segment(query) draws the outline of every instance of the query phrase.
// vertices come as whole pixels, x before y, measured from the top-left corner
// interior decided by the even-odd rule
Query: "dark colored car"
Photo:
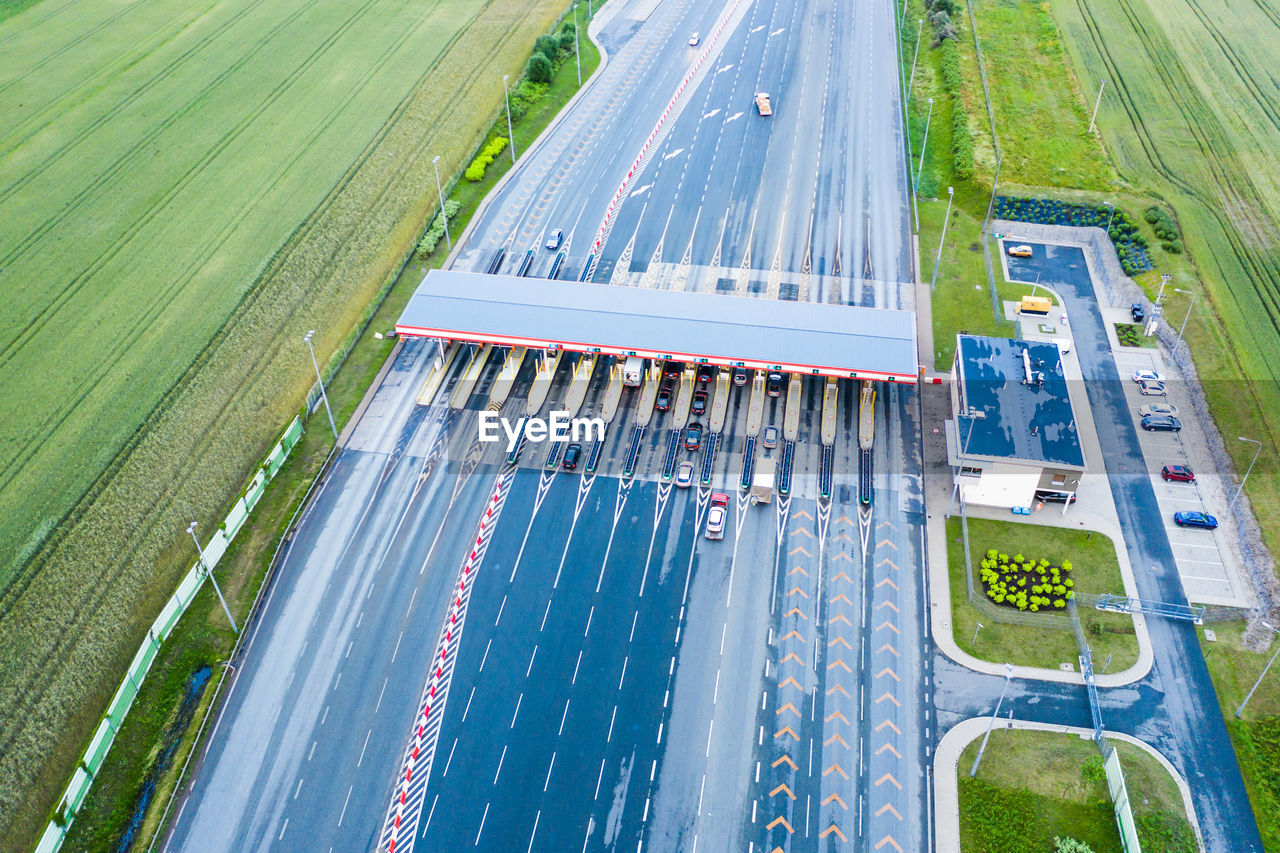
[[[1175,432],[1180,431],[1181,427],[1180,420],[1174,417],[1166,416],[1148,415],[1141,418],[1141,425],[1144,430],[1151,431],[1171,431]]]
[[[1195,476],[1193,471],[1188,466],[1182,465],[1165,465],[1161,471],[1161,475],[1166,482],[1170,481],[1185,482],[1191,483],[1195,482]]]
[[[700,449],[703,430],[702,425],[696,421],[688,425],[685,436],[684,443],[685,450],[694,451]]]
[[[657,411],[665,412],[669,410],[672,402],[672,389],[665,385],[659,388],[655,402],[655,407]]]
[[[778,397],[782,394],[783,375],[779,373],[771,373],[768,374],[766,386],[766,391],[769,397]]]
[[[562,463],[562,467],[566,470],[572,470],[576,469],[582,450],[582,445],[575,443],[570,445],[566,448]]]
[[[1133,323],[1142,323],[1145,318],[1145,312],[1143,306],[1139,303],[1133,303],[1131,306],[1131,315]]]
[[[1177,525],[1183,527],[1193,527],[1211,530],[1216,529],[1218,525],[1217,518],[1205,512],[1195,511],[1181,511],[1174,514],[1174,520]]]
[[[693,396],[691,410],[694,415],[703,415],[707,409],[708,397],[708,393],[704,390],[698,390]]]
[[[715,369],[712,365],[703,364],[698,367],[697,374],[697,381],[700,383],[710,382],[714,375]]]
[[[684,365],[678,361],[671,360],[664,363],[663,373],[664,377],[677,377],[683,371]]]
[[[1048,490],[1037,490],[1034,494],[1037,501],[1052,503],[1063,503],[1072,504],[1076,502],[1076,497],[1075,493],[1071,492]]]

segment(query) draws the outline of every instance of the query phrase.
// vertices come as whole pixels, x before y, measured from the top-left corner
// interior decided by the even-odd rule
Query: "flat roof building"
[[[433,269],[424,279],[397,322],[397,334],[470,342],[662,359],[828,376],[915,383],[919,376],[914,312],[853,306],[641,288]]]
[[[1086,466],[1069,389],[1057,344],[959,334],[951,377],[951,419],[945,424],[949,462],[956,471],[961,500],[977,504],[1006,507],[1029,507],[1037,503],[1036,491],[1075,492]]]

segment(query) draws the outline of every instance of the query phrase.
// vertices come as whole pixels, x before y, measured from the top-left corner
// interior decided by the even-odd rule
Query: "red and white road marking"
[[[475,539],[460,569],[449,609],[437,643],[431,666],[430,677],[424,687],[413,729],[400,770],[397,784],[384,824],[378,849],[384,853],[405,853],[412,850],[422,809],[428,779],[437,747],[439,732],[472,588],[515,475],[515,468],[509,468],[499,475],[477,525]]]

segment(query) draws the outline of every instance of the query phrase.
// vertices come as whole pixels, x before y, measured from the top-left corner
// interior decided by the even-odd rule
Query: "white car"
[[[1133,381],[1138,382],[1148,381],[1163,382],[1163,376],[1154,370],[1146,369],[1137,369],[1132,376]]]
[[[1153,403],[1141,406],[1139,410],[1139,415],[1144,417],[1149,416],[1157,416],[1178,417],[1178,410],[1176,406],[1166,403]]]
[[[723,539],[726,517],[726,508],[722,506],[712,506],[708,513],[705,531],[705,537],[710,540],[718,540]]]
[[[680,488],[687,488],[691,486],[695,475],[695,466],[693,462],[689,461],[685,461],[680,464],[674,481],[676,486]]]
[[[1139,392],[1144,396],[1166,396],[1166,390],[1163,382],[1152,380],[1141,380],[1139,383]]]
[[[697,46],[700,42],[700,37],[699,33],[693,33],[688,42],[688,46]]]

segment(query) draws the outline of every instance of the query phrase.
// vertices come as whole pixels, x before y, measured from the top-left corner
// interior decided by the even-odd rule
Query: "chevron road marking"
[[[891,744],[887,742],[874,752],[875,755],[879,755],[886,751],[891,751],[896,758],[901,759],[902,755]]]
[[[852,543],[855,541],[846,532],[842,532],[831,539],[833,542],[838,541],[842,539]]]
[[[788,578],[791,575],[798,573],[802,574],[808,577],[808,572],[804,568],[800,566],[796,566],[787,573]]]
[[[876,565],[877,568],[883,565],[887,564],[896,571],[900,569],[891,559],[885,558],[878,562]]]
[[[887,691],[875,700],[873,704],[879,704],[886,700],[893,702],[896,706],[901,707],[901,703]]]
[[[842,600],[847,604],[851,606],[854,604],[844,593],[840,593],[829,600],[831,604]]]
[[[797,553],[802,553],[808,557],[812,557],[812,554],[806,550],[801,546],[797,546],[796,548],[788,552],[788,556],[791,556]]]
[[[903,820],[901,816],[891,804],[887,803],[874,813],[878,817],[885,813],[886,811],[892,813],[894,817],[900,821]]]
[[[844,560],[844,561],[852,563],[853,561],[851,557],[845,553],[841,552],[831,559],[833,561]]]
[[[843,645],[846,648],[851,650],[851,646],[842,636],[838,636],[835,640],[831,641],[828,645],[829,648],[834,646],[838,643]]]
[[[842,621],[847,625],[849,625],[851,629],[852,627],[851,623],[848,619],[844,614],[838,614],[830,620],[830,624],[833,624],[837,622]]]
[[[853,673],[851,669],[842,659],[838,659],[827,667],[827,672],[839,666],[849,673]]]
[[[843,778],[847,780],[850,778],[840,765],[836,763],[834,763],[822,772],[822,776],[824,777],[834,772],[839,773]]]
[[[890,844],[899,853],[903,853],[903,849],[891,836],[886,835],[880,842],[876,844],[874,849],[879,850],[886,844]]]
[[[901,730],[890,720],[886,719],[876,726],[874,730],[878,732],[887,727],[891,728],[896,734],[901,734]]]
[[[875,584],[874,588],[878,589],[882,586],[888,585],[889,586],[896,591],[900,591],[896,584],[890,578],[886,577]]]
[[[802,643],[805,642],[804,638],[794,629],[787,634],[779,639],[778,643],[780,644],[785,641],[794,637]]]
[[[882,527],[888,526],[892,531],[897,529],[894,525],[886,520],[881,520],[876,526],[877,531]]]
[[[840,692],[847,698],[851,698],[851,697],[847,690],[842,685],[838,684],[837,685],[827,690],[825,694],[829,696],[836,692]]]
[[[784,711],[789,710],[798,717],[802,718],[802,714],[789,702],[776,711],[776,715],[781,715]]]
[[[770,830],[780,824],[786,828],[789,833],[794,833],[794,830],[784,817],[780,816],[768,824],[766,828]]]
[[[789,535],[793,536],[801,534],[807,536],[811,539],[813,538],[813,534],[808,530],[804,528],[798,528],[791,531]]]
[[[797,656],[796,652],[791,652],[780,661],[780,665],[789,661],[793,660],[798,663],[802,666],[804,666],[803,660]]]
[[[884,643],[876,652],[882,652],[887,650],[895,656],[895,657],[900,656],[896,649],[889,643]]]
[[[784,762],[790,765],[793,771],[797,771],[798,767],[795,763],[789,756],[784,754],[782,757],[773,762],[771,766],[775,768]]]
[[[796,796],[785,783],[779,785],[768,794],[771,798],[781,793],[785,793],[791,800],[795,800]]]
[[[813,516],[806,511],[802,509],[796,510],[793,514],[794,518],[799,518],[803,517],[809,520],[813,520]]]
[[[803,598],[807,599],[809,597],[800,586],[795,586],[784,595],[784,597],[788,597],[795,594],[800,594]]]
[[[879,630],[886,627],[892,630],[895,634],[899,634],[901,632],[895,626],[886,620],[877,626],[875,630]]]
[[[847,810],[847,806],[841,797],[837,793],[833,793],[821,802],[821,805],[827,805],[833,802],[838,802],[843,809]]]
[[[786,612],[783,616],[784,619],[794,614],[807,621],[807,616],[797,607],[793,607],[790,611]]]
[[[785,727],[782,729],[774,733],[775,740],[785,734],[790,734],[798,743],[800,739],[790,727]]]
[[[831,583],[842,579],[850,583],[854,583],[852,579],[847,573],[843,571],[832,578],[831,579]]]
[[[885,783],[886,781],[891,783],[901,791],[903,786],[890,774],[886,772],[880,778],[875,781],[874,785],[878,787]]]
[[[875,547],[878,549],[884,546],[888,546],[889,547],[896,551],[900,549],[896,546],[893,542],[888,539],[884,539],[879,542],[877,542]]]
[[[783,687],[790,685],[804,693],[803,689],[799,683],[792,677],[789,677],[778,685],[779,690]]]
[[[879,610],[887,606],[894,610],[894,612],[900,612],[898,607],[891,601],[886,600],[878,604],[875,609]]]
[[[848,719],[839,711],[834,711],[824,719],[824,723],[829,722],[835,718],[839,718],[845,725],[849,725]]]
[[[850,747],[841,735],[836,734],[829,738],[823,743],[824,747],[838,741],[841,745],[847,749]]]
[[[844,523],[849,525],[853,525],[854,521],[845,515],[841,515],[836,521],[836,523]]]
[[[875,678],[879,678],[887,674],[893,678],[896,681],[900,682],[901,680],[891,668],[886,666],[873,677]]]
[[[819,839],[824,838],[833,833],[839,836],[841,841],[847,841],[847,839],[834,823],[821,833],[820,832]]]

